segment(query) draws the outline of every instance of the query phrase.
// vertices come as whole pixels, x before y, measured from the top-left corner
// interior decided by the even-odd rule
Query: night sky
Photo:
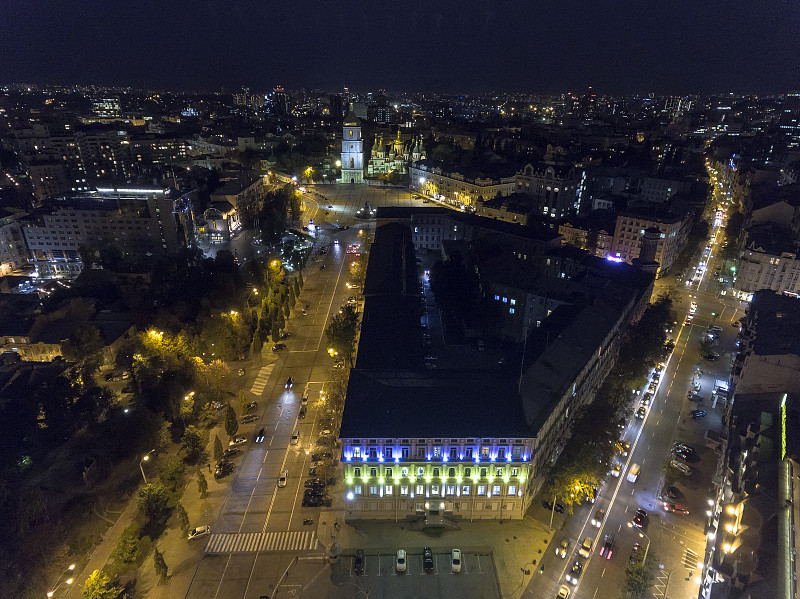
[[[800,88],[800,0],[632,0],[532,0],[461,2],[453,0],[425,2],[286,0],[0,0],[0,82],[69,83],[204,90],[235,89],[244,84],[260,92],[274,87],[369,90],[478,92],[489,91],[555,92],[584,90],[590,85],[599,93],[781,92]]]

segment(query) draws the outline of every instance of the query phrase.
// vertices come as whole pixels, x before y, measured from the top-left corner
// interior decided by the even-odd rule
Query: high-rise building
[[[786,94],[780,120],[780,126],[781,132],[787,136],[787,143],[789,148],[800,148],[800,92],[796,91]]]
[[[284,88],[280,86],[274,88],[271,101],[272,108],[272,112],[277,115],[284,115],[288,114],[290,109],[288,97]]]
[[[343,124],[343,132],[341,158],[341,182],[346,183],[364,183],[363,175],[364,173],[363,160],[363,143],[361,135],[361,122],[359,118],[354,115],[351,109],[345,117]]]

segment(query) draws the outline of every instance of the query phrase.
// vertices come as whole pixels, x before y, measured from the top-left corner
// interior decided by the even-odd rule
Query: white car
[[[189,541],[208,535],[211,531],[210,525],[204,525],[195,528],[188,532],[188,537],[187,537]]]
[[[241,436],[237,436],[232,438],[229,442],[229,446],[232,447],[242,445],[247,443],[247,439],[245,437]]]
[[[399,572],[405,572],[407,568],[406,555],[406,551],[402,549],[398,549],[396,556],[396,570]]]
[[[612,468],[611,473],[613,477],[617,478],[620,476],[621,470],[621,464],[619,463],[615,463]]]
[[[293,445],[297,445],[299,441],[299,431],[295,430],[291,438],[291,444]]]
[[[456,573],[461,572],[461,553],[460,549],[453,549],[451,555],[451,572]]]
[[[558,593],[556,597],[558,599],[567,599],[570,595],[571,589],[566,585],[561,585],[559,589]]]
[[[555,550],[555,554],[561,558],[565,558],[568,550],[568,540],[563,540]]]
[[[280,473],[278,481],[278,487],[282,488],[286,487],[288,479],[288,470],[284,470]]]

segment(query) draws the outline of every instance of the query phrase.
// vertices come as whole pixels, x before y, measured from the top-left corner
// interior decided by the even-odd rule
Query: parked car
[[[318,453],[312,453],[312,458],[311,456],[312,461],[318,462],[325,458],[332,458],[332,453],[328,451],[324,452]]]
[[[265,430],[262,426],[258,431],[255,436],[255,441],[256,443],[260,443],[264,441],[265,435]]]
[[[688,515],[689,511],[687,507],[680,504],[670,503],[665,503],[664,508],[666,511],[678,514],[684,515]]]
[[[291,389],[293,386],[293,379],[290,375],[287,380],[285,384],[285,388],[287,389]]]
[[[217,463],[214,473],[214,478],[217,479],[221,478],[233,472],[234,470],[234,465],[231,463],[226,461],[222,461]]]
[[[666,496],[671,499],[675,499],[679,497],[680,496],[680,492],[675,486],[671,486],[667,488],[666,492]]]
[[[252,401],[246,405],[246,409],[249,411],[254,410],[258,408],[258,402],[256,401]]]
[[[305,407],[308,403],[308,390],[306,389],[301,399],[301,406]]]
[[[614,535],[606,534],[604,539],[604,543],[600,550],[600,556],[608,560],[610,559],[613,553],[613,549],[615,541]]]
[[[301,406],[301,408],[298,414],[298,418],[300,419],[304,419],[305,418],[307,413],[307,409],[306,406]]]
[[[364,569],[364,561],[365,563],[364,555],[364,551],[359,549],[356,552],[354,560],[354,571],[358,574],[363,573]]]
[[[296,446],[299,442],[299,433],[296,429],[292,435],[291,440],[291,444]]]
[[[286,345],[282,343],[277,343],[273,345],[272,350],[272,351],[276,353],[281,351],[285,349]]]
[[[568,572],[566,576],[566,580],[573,585],[577,585],[583,569],[583,565],[579,561],[575,561],[571,568]]]
[[[555,551],[556,555],[562,558],[565,558],[568,550],[569,545],[567,539],[561,541],[561,543],[556,547]]]
[[[641,406],[637,409],[636,414],[636,418],[639,419],[644,419],[646,415],[646,408],[643,406]]]
[[[618,461],[612,465],[611,475],[616,478],[620,477],[621,469],[621,465]]]
[[[633,526],[639,528],[643,528],[646,524],[648,520],[647,512],[644,509],[638,508],[632,522]]]
[[[278,484],[277,482],[278,487],[284,487],[287,485],[288,477],[288,472],[287,470],[283,470],[280,474],[278,480]]]
[[[406,572],[407,566],[406,557],[406,551],[402,549],[398,549],[396,556],[396,568],[397,572]]]
[[[316,497],[306,497],[304,496],[301,503],[302,507],[318,507],[322,506],[323,502],[322,497],[314,496]]]
[[[715,361],[719,358],[719,354],[715,352],[708,352],[702,356],[705,360],[710,361]]]
[[[236,447],[229,447],[223,451],[223,458],[226,459],[234,456],[240,453],[240,450]]]
[[[563,504],[559,503],[555,503],[555,505],[551,502],[547,500],[544,500],[542,505],[549,510],[554,510],[558,513],[563,513],[565,508],[564,508]]]
[[[461,572],[461,549],[453,549],[451,553],[451,573],[457,573]]]
[[[252,415],[247,415],[242,417],[240,420],[242,424],[247,424],[255,421],[258,420],[258,416],[254,414],[250,414]]]
[[[697,419],[705,417],[707,414],[707,412],[703,410],[693,410],[689,413],[693,419]]]
[[[230,447],[234,447],[245,444],[247,443],[247,439],[245,437],[241,436],[235,436],[229,441],[229,445]]]
[[[423,568],[426,570],[431,570],[434,568],[433,555],[432,551],[430,547],[424,547],[423,552]]]
[[[204,525],[193,528],[189,533],[187,537],[189,541],[197,539],[210,534],[211,530],[210,525]]]
[[[241,368],[237,370],[237,375],[240,376],[244,376],[245,374],[245,369],[243,368]]]
[[[687,476],[691,475],[692,469],[686,464],[682,462],[675,460],[670,460],[670,466]]]

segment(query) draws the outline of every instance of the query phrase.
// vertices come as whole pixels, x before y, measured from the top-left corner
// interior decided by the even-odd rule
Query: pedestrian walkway
[[[205,553],[236,553],[259,552],[309,551],[317,549],[319,542],[315,534],[310,532],[237,533],[227,534],[212,534],[205,548]]]
[[[251,389],[251,393],[260,396],[263,392],[269,379],[271,373],[274,366],[274,363],[263,366],[260,370],[254,381],[253,385]]]
[[[694,570],[698,568],[699,556],[698,554],[690,549],[686,548],[684,552],[682,561],[684,566],[685,567],[690,570]]]

